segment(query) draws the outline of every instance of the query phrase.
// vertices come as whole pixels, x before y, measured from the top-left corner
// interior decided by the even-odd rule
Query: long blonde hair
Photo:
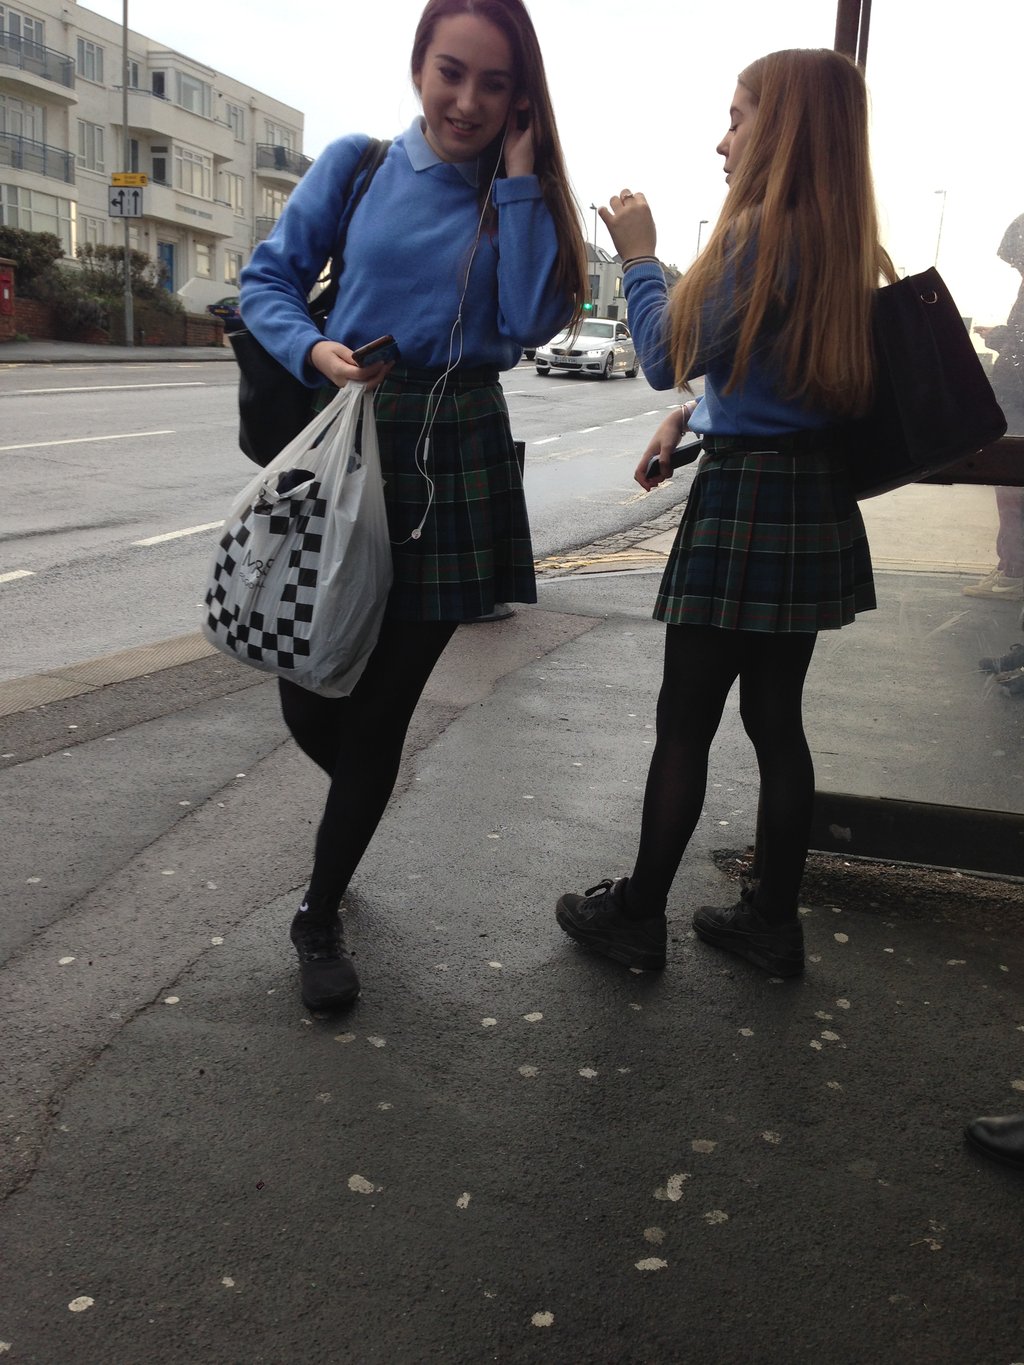
[[[758,111],[720,216],[703,253],[675,287],[670,302],[671,351],[678,385],[682,388],[700,353],[703,309],[714,305],[726,276],[735,280],[732,314],[725,327],[736,353],[725,393],[742,384],[765,331],[773,335],[770,355],[781,377],[783,397],[845,417],[865,412],[874,389],[870,322],[873,296],[881,275],[892,282],[897,275],[881,243],[869,158],[867,94],[862,73],[848,57],[828,49],[791,49],[770,54],[753,62],[738,77]]]

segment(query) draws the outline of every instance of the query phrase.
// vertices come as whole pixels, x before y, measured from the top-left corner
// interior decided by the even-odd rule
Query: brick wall
[[[15,331],[36,340],[51,339],[55,334],[53,324],[52,305],[35,300],[21,298],[16,295],[14,305],[14,313]]]

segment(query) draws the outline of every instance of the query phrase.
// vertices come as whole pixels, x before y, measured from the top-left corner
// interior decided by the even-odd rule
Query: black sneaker
[[[607,879],[587,891],[585,895],[567,894],[560,898],[556,907],[556,919],[561,928],[577,942],[627,966],[649,970],[661,970],[666,964],[667,921],[663,913],[640,921],[624,914],[623,903],[627,878],[621,878],[613,882]]]
[[[994,657],[986,657],[979,660],[979,668],[983,671],[991,673],[999,673],[1019,668],[1024,666],[1024,644],[1014,644],[1004,656]]]
[[[736,953],[773,975],[787,977],[799,975],[804,971],[803,931],[799,920],[776,925],[765,921],[749,903],[741,902],[729,908],[700,907],[693,917],[693,928],[701,939],[713,945]]]
[[[360,985],[354,964],[346,948],[340,916],[313,916],[304,906],[295,914],[289,935],[298,955],[302,1000],[308,1009],[315,1012],[335,1011],[347,1007],[359,997]]]
[[[994,680],[1011,695],[1024,695],[1024,666],[1011,670],[997,673]]]

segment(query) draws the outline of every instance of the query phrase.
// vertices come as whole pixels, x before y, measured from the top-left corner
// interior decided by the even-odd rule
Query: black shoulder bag
[[[260,466],[265,466],[313,419],[318,392],[297,379],[265,349],[251,332],[243,328],[228,334],[239,369],[239,445],[244,454]],[[309,306],[310,317],[321,331],[337,297],[345,241],[351,217],[386,155],[391,142],[371,139],[359,160],[349,185],[350,197],[342,221],[339,238],[332,256],[329,283]]]
[[[877,290],[873,322],[876,367],[876,397],[870,414],[846,427],[849,452],[848,464],[852,490],[858,499],[874,496],[935,473],[974,454],[1006,433],[1007,423],[956,304],[936,269],[930,268]]]

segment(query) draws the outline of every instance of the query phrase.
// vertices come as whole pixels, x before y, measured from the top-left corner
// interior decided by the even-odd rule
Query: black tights
[[[639,850],[629,885],[630,905],[653,912],[663,909],[684,852],[702,812],[706,790],[709,752],[734,680],[740,679],[740,716],[756,753],[760,779],[757,909],[775,921],[795,917],[810,833],[814,794],[814,770],[801,719],[803,686],[817,637],[811,633],[773,634],[702,627],[667,626],[664,677],[657,708],[657,740],[646,785]]]
[[[426,682],[458,625],[454,622],[386,622],[364,673],[350,697],[334,699],[322,697],[282,679],[279,685],[282,710],[287,727],[303,751],[328,774],[332,781],[316,840],[314,866],[306,901],[314,911],[329,912],[337,909],[352,875],[380,822],[396,781],[407,728]]]

